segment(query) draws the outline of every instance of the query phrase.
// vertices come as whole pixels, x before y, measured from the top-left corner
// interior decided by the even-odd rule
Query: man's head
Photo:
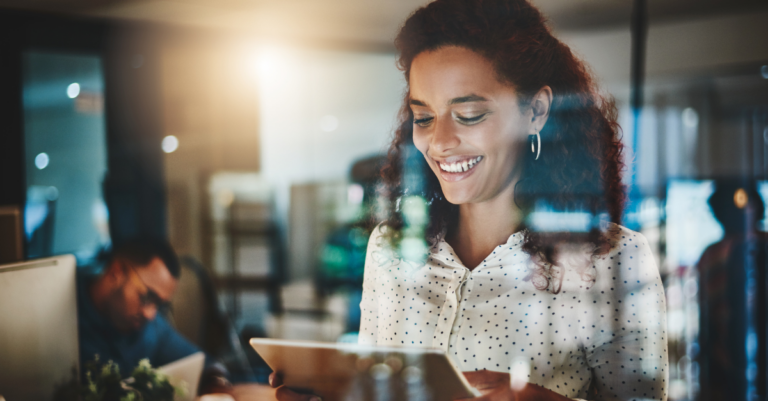
[[[122,332],[136,331],[155,318],[158,312],[167,307],[175,291],[180,273],[179,260],[171,247],[166,241],[150,241],[136,240],[124,243],[116,247],[110,254],[102,276],[96,281],[91,289],[91,295],[98,310],[109,318],[116,329]]]

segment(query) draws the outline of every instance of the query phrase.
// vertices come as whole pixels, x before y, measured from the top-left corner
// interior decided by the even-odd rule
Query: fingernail
[[[322,399],[320,397],[314,396],[310,398],[310,401],[322,401]]]
[[[272,386],[273,386],[274,377],[271,373],[268,378],[269,385]]]

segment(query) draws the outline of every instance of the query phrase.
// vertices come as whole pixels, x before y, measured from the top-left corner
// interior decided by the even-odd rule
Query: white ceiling
[[[241,31],[267,38],[274,38],[355,43],[386,48],[390,46],[399,26],[418,6],[425,4],[430,0],[0,0],[0,7],[47,11],[102,18],[134,20],[167,24]],[[561,31],[593,29],[628,24],[632,9],[632,0],[532,0],[549,17],[554,28]],[[675,19],[688,19],[708,15],[748,11],[766,8],[768,3],[763,0],[649,0],[648,5],[651,22]]]

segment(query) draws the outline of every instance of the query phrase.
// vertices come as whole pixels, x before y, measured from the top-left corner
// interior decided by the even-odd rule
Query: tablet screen
[[[263,339],[253,338],[250,344],[273,370],[280,373],[285,385],[295,391],[320,395],[324,401],[343,400],[451,400],[474,397],[480,395],[468,383],[461,372],[454,367],[441,349],[382,347],[353,344]]]

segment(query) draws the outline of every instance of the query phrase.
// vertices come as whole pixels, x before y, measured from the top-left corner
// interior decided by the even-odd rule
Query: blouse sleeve
[[[369,239],[365,261],[362,298],[360,303],[361,315],[361,321],[358,340],[358,344],[376,345],[378,334],[378,305],[375,287],[377,270],[375,264],[373,254],[378,251],[381,232],[381,226],[377,226],[373,231]]]
[[[607,266],[598,273],[597,281],[602,283],[594,288],[597,294],[589,311],[596,318],[591,337],[586,343],[585,353],[592,372],[593,388],[597,394],[594,398],[601,400],[667,400],[668,366],[666,322],[666,307],[664,290],[654,258],[646,239],[642,234],[623,230],[617,248],[606,256]]]

